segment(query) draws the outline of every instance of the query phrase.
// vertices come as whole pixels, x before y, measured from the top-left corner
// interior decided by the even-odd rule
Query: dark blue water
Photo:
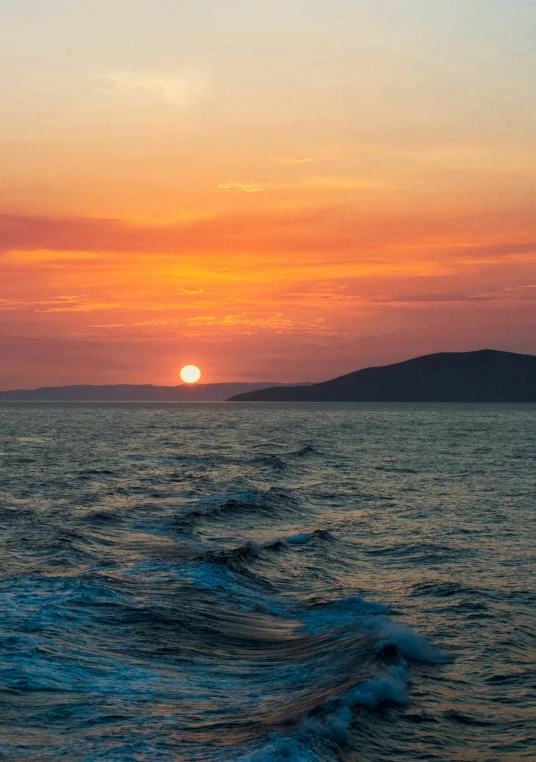
[[[415,762],[419,760],[492,762],[536,759],[535,585],[534,581],[536,405],[167,405],[0,405],[0,609],[0,758],[8,760],[217,761]]]

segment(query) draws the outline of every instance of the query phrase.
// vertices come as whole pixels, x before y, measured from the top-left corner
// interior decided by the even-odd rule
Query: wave
[[[372,711],[383,703],[404,703],[407,697],[408,661],[444,662],[447,658],[422,638],[391,619],[386,605],[354,596],[305,606],[264,584],[246,568],[260,554],[275,559],[278,552],[300,553],[302,544],[331,541],[329,533],[317,529],[309,533],[296,533],[261,544],[248,543],[226,552],[190,547],[198,556],[181,563],[160,560],[127,568],[98,569],[70,578],[27,579],[17,585],[17,592],[25,596],[29,615],[40,605],[39,622],[20,623],[21,610],[10,587],[6,621],[20,622],[12,628],[33,633],[33,637],[9,646],[18,651],[16,668],[0,669],[0,677],[15,699],[22,690],[30,695],[46,690],[53,698],[35,708],[44,726],[55,723],[53,711],[61,712],[62,695],[81,691],[95,702],[102,695],[121,717],[122,709],[154,703],[180,707],[180,716],[173,716],[176,759],[215,762],[340,759],[340,750],[353,740],[353,728],[357,710]],[[84,759],[111,759],[122,759],[110,733],[97,737],[91,733],[84,736]],[[85,717],[73,715],[70,720],[72,730],[85,733]],[[92,632],[92,649],[81,654],[79,644]],[[160,733],[167,734],[170,728],[157,722]],[[137,721],[129,708],[128,727]],[[54,642],[61,634],[61,650]]]
[[[125,522],[125,518],[112,510],[98,510],[85,514],[81,519],[81,520],[88,523],[101,524],[122,524]]]
[[[330,539],[331,535],[327,530],[316,529],[309,533],[299,533],[292,535],[265,542],[249,541],[238,547],[233,549],[207,551],[203,556],[205,560],[218,563],[222,563],[232,568],[241,567],[244,562],[248,562],[261,556],[265,556],[269,551],[280,551],[291,546],[301,546],[315,540],[323,540]]]
[[[192,508],[187,507],[186,511],[175,516],[174,525],[178,528],[184,528],[201,520],[212,519],[220,517],[224,514],[261,513],[272,515],[278,513],[284,512],[286,517],[295,513],[299,506],[299,500],[290,489],[275,487],[265,491],[254,491],[210,496],[194,502]]]
[[[270,469],[277,472],[286,472],[297,467],[297,461],[321,455],[312,445],[306,445],[296,450],[290,451],[284,451],[280,453],[260,453],[255,455],[247,461],[250,464]]]
[[[91,478],[95,476],[118,476],[117,472],[108,468],[103,467],[99,468],[95,467],[96,468],[88,468],[80,470],[77,475],[79,479],[84,478]]]
[[[463,595],[485,595],[485,592],[462,584],[458,582],[438,580],[439,581],[424,581],[413,586],[412,593],[418,596],[424,596],[448,598]]]
[[[283,472],[287,470],[288,466],[282,458],[275,454],[261,454],[250,459],[248,463],[258,466],[269,468],[272,470]]]
[[[301,448],[297,450],[286,453],[286,456],[289,457],[302,458],[312,456],[319,456],[320,452],[311,445],[306,445]]]
[[[385,648],[389,646],[394,646],[399,654],[411,661],[432,664],[445,664],[453,661],[453,656],[448,652],[440,650],[430,645],[426,639],[409,628],[391,619],[386,619],[382,624],[380,631],[380,642],[381,648]]]
[[[388,556],[394,558],[402,558],[421,563],[428,562],[432,563],[467,554],[466,551],[460,548],[436,543],[418,542],[404,542],[383,547],[369,548],[365,552],[371,556]]]

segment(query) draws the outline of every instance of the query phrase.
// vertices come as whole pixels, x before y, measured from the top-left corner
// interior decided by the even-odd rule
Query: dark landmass
[[[259,383],[233,383],[182,385],[172,386],[134,385],[124,384],[95,386],[97,385],[78,385],[59,387],[45,387],[33,390],[22,390],[0,391],[0,401],[31,401],[35,402],[44,401],[95,402],[141,402],[226,401],[230,396],[276,385],[268,382]]]
[[[473,352],[432,354],[385,366],[362,369],[325,382],[304,386],[282,386],[242,393],[231,397],[230,401],[287,402],[536,402],[536,356],[493,350],[482,350]]]

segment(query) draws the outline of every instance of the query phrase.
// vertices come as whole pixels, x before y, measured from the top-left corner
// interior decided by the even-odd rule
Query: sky
[[[178,383],[181,365],[199,364],[205,381],[314,381],[431,352],[491,348],[536,354],[536,9],[530,0],[268,0],[90,0],[0,0],[0,389],[81,383]]]

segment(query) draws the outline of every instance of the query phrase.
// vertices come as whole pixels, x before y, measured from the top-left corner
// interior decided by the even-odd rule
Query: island
[[[19,389],[7,391],[0,391],[0,402],[213,402],[224,401],[231,395],[248,392],[260,388],[268,388],[275,384],[267,382],[261,383],[231,382],[229,383],[203,384],[182,384],[175,386],[157,386],[149,384],[75,385],[56,387],[43,387],[36,389]]]
[[[231,396],[230,402],[510,402],[536,402],[536,356],[489,349],[467,352],[445,352],[426,355],[389,365],[362,369],[324,382],[301,386],[281,386],[255,390]]]

